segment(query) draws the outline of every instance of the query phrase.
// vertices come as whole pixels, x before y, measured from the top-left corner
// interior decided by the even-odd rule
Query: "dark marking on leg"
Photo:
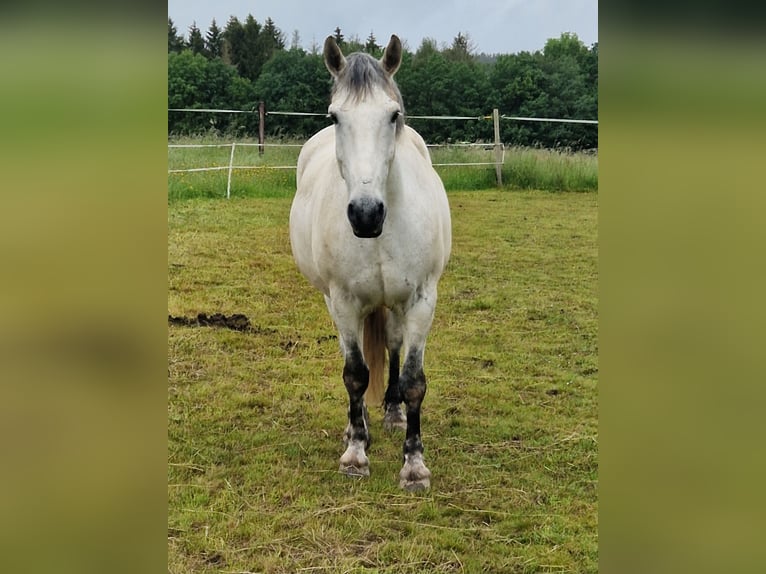
[[[400,380],[400,391],[406,407],[407,427],[407,432],[404,444],[404,455],[424,451],[420,435],[420,409],[426,393],[426,380],[419,357],[420,353],[416,350],[411,350],[405,363]]]
[[[369,476],[369,460],[364,450],[370,446],[370,439],[367,410],[364,401],[364,394],[369,383],[369,372],[363,360],[362,354],[357,345],[353,343],[347,348],[345,365],[343,371],[343,379],[349,396],[348,423],[345,434],[346,449],[340,460],[339,471],[349,476]]]
[[[389,354],[389,377],[387,390],[385,396],[385,400],[386,404],[394,404],[399,405],[402,401],[401,391],[399,385],[400,355],[400,349],[392,349]]]
[[[397,429],[402,430],[406,430],[406,419],[401,409],[402,397],[399,379],[400,355],[400,349],[396,348],[389,351],[389,378],[387,390],[385,396],[385,401],[384,428],[387,430],[393,430]]]
[[[406,408],[406,415],[407,425],[406,436],[403,446],[403,461],[404,465],[400,473],[400,486],[407,490],[419,490],[430,487],[430,474],[423,461],[424,447],[421,440],[420,419],[421,406],[427,390],[426,378],[422,368],[421,353],[418,349],[412,349],[408,354],[400,379],[400,389]]]
[[[346,440],[364,440],[368,448],[371,441],[367,423],[368,416],[364,402],[364,394],[369,383],[369,371],[364,362],[361,352],[355,344],[347,353],[343,371],[343,380],[349,396],[349,408],[348,412],[349,426],[346,433]]]

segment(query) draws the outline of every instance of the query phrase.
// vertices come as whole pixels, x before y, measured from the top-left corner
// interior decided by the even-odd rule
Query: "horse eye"
[[[335,113],[331,113],[329,114],[328,114],[333,124],[338,124],[338,118],[336,114]]]
[[[391,117],[391,123],[395,123],[398,119],[401,114],[401,112],[397,111],[393,113]]]

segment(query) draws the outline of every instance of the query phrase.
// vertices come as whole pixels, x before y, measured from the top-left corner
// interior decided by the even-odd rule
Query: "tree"
[[[345,43],[344,37],[339,26],[335,28],[333,35],[337,45],[343,50]]]
[[[457,61],[468,61],[473,59],[473,53],[475,50],[475,45],[467,34],[462,34],[460,31],[453,41],[451,48],[447,49],[445,54],[450,60]]]
[[[198,54],[205,55],[206,53],[205,44],[201,32],[194,21],[193,23],[189,28],[189,38],[187,46],[193,53]]]
[[[285,38],[283,33],[275,24],[273,20],[269,17],[266,20],[261,34],[268,40],[268,44],[271,49],[269,56],[276,50],[283,50],[285,47]]]
[[[171,18],[168,18],[168,53],[174,52],[175,53],[181,52],[185,46],[184,38],[177,33],[177,30]]]
[[[542,51],[499,56],[490,75],[493,105],[508,115],[542,118],[595,119],[597,115],[597,50],[588,50],[574,34],[562,34],[559,38],[549,39]],[[504,141],[522,145],[542,145],[548,147],[566,147],[574,149],[597,147],[597,129],[591,125],[559,123],[537,123],[512,121],[501,124],[501,136]]]
[[[292,33],[291,39],[290,50],[301,50],[301,43],[300,34],[298,30],[294,29]]]
[[[596,42],[590,48],[584,60],[583,69],[587,76],[587,81],[589,85],[597,87],[598,83],[598,43]]]
[[[320,52],[320,47],[317,41],[315,36],[313,36],[309,51],[311,55],[318,55]]]
[[[597,114],[597,49],[594,57],[574,33],[564,33],[558,38],[548,40],[542,52],[543,56],[541,65],[546,77],[545,91],[548,95],[545,110],[549,117],[555,117],[571,119],[594,119]],[[592,126],[573,124],[550,124],[545,134],[544,143],[549,146],[563,146],[573,148],[592,147],[597,145],[597,130]]]
[[[257,73],[259,76],[264,65],[269,61],[276,52],[284,50],[285,46],[285,42],[284,35],[271,18],[267,18],[256,42],[257,64]]]
[[[421,44],[417,51],[415,55],[418,59],[425,59],[439,52],[437,41],[433,38],[429,37],[425,37],[421,42]]]
[[[213,19],[211,25],[206,34],[205,39],[205,47],[208,57],[213,58],[219,58],[222,56],[223,40],[222,32],[217,25],[215,19]]]
[[[411,118],[418,115],[484,117],[496,107],[505,115],[543,118],[596,119],[598,115],[598,43],[586,48],[575,34],[565,34],[548,40],[540,51],[498,55],[484,60],[477,57],[470,36],[461,32],[453,40],[452,44],[439,46],[433,38],[424,38],[414,55],[404,47],[402,65],[395,78],[402,92],[408,117],[427,141],[492,141],[492,122],[484,119],[452,121],[423,121]],[[309,53],[300,48],[300,35],[293,31],[290,50],[285,50],[285,37],[270,17],[261,25],[249,14],[243,23],[233,16],[217,35],[220,39],[220,56],[215,55],[216,20],[204,38],[204,50],[190,49],[198,35],[191,30],[188,49],[168,18],[169,67],[168,72],[169,108],[199,107],[253,109],[261,99],[272,109],[287,111],[325,112],[331,80],[323,64],[321,44],[314,37]],[[504,120],[501,124],[501,139],[506,143],[578,149],[598,147],[598,131],[594,125],[532,122]],[[213,128],[219,131],[256,130],[258,118],[253,114],[231,116],[198,114],[174,114],[169,115],[169,129],[176,132],[197,132]],[[266,126],[271,135],[308,137],[326,124],[325,118],[275,116]],[[379,57],[381,49],[372,30],[364,43],[355,34],[346,39],[337,26],[333,36],[346,54],[357,51],[365,51]]]
[[[354,34],[346,41],[342,49],[344,54],[349,54],[355,52],[359,52],[364,51],[364,44],[360,39],[358,35]]]
[[[407,113],[411,115],[454,115],[474,117],[484,116],[487,112],[487,96],[490,92],[487,67],[471,61],[457,62],[447,57],[446,52],[435,51],[433,41],[424,41],[415,56],[411,57],[411,61],[405,60],[397,75],[397,81],[402,92]],[[464,121],[457,122],[418,122],[415,127],[427,141],[453,141],[487,139],[492,137],[492,122],[480,121]]]
[[[253,87],[258,100],[263,100],[269,108],[285,111],[319,111],[326,110],[331,86],[331,79],[324,65],[322,54],[307,54],[300,50],[277,51],[264,67],[258,80]],[[273,136],[296,135],[307,137],[327,125],[328,119],[313,117],[294,117],[272,116],[276,118],[267,123],[268,132]]]
[[[241,51],[238,58],[237,66],[241,76],[254,82],[257,78],[262,64],[258,52],[258,41],[261,30],[261,26],[251,14],[248,14],[242,27],[242,42]]]
[[[237,17],[233,16],[229,18],[223,33],[224,40],[222,50],[222,58],[224,62],[233,66],[239,66],[241,56],[246,50],[244,34],[244,27]]]
[[[209,60],[202,55],[186,50],[180,53],[169,53],[168,58],[168,108],[252,109],[255,105],[252,86],[247,80],[240,78],[233,67],[225,64],[219,59]],[[168,133],[197,133],[213,129],[220,132],[234,131],[244,126],[249,120],[251,124],[250,129],[253,133],[258,120],[246,115],[169,112],[168,119]]]
[[[364,51],[376,57],[381,57],[383,48],[378,45],[375,36],[372,30],[366,40],[364,47]]]
[[[547,40],[543,50],[543,55],[546,59],[557,60],[566,57],[570,57],[581,63],[586,56],[588,50],[575,33],[566,32],[561,34],[559,38],[552,38]]]

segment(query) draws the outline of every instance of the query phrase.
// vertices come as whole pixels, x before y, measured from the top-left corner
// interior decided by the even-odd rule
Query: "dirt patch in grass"
[[[211,315],[204,313],[199,313],[196,317],[176,316],[168,315],[168,325],[191,327],[213,327],[224,328],[242,332],[254,332],[263,333],[265,330],[260,327],[252,325],[249,319],[246,315],[238,313],[227,315],[220,313],[215,313]]]

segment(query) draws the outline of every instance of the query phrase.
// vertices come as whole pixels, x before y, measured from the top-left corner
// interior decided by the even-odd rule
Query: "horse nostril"
[[[384,202],[370,198],[362,198],[350,202],[347,207],[347,216],[353,230],[357,237],[376,237],[380,235],[385,217],[385,207]]]

